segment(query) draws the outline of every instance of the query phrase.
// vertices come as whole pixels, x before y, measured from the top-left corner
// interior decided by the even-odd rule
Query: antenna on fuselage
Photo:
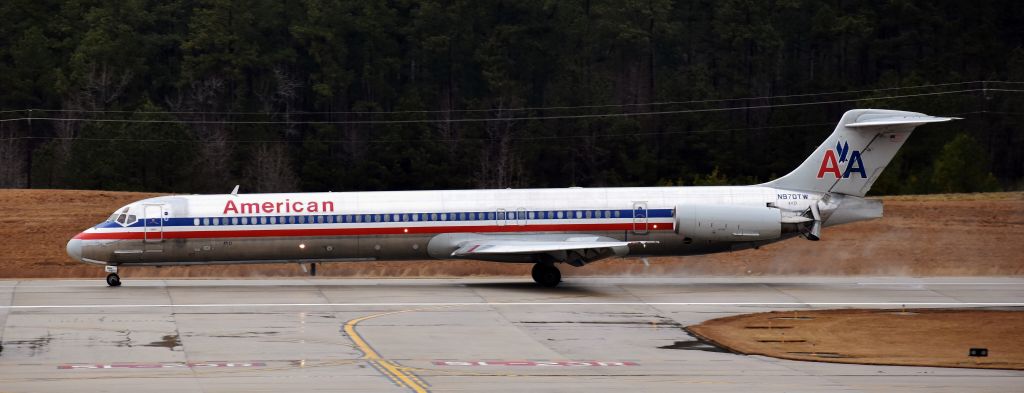
[[[233,189],[230,194],[233,195],[237,196],[238,194],[239,189],[240,185],[236,185]]]

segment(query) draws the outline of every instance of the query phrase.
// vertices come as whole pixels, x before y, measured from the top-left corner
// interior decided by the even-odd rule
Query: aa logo
[[[818,179],[824,178],[826,174],[831,174],[833,178],[848,178],[853,174],[859,174],[861,178],[866,178],[866,172],[861,157],[861,152],[856,150],[850,151],[848,142],[838,142],[835,149],[827,150],[823,157],[820,168],[817,174]]]

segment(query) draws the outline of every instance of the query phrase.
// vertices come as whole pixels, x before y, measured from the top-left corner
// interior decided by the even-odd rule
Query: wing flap
[[[617,241],[601,240],[595,236],[591,238],[572,238],[561,241],[540,240],[484,239],[466,242],[453,252],[450,256],[468,256],[476,254],[531,254],[548,252],[625,247],[636,244],[658,243],[653,241]]]

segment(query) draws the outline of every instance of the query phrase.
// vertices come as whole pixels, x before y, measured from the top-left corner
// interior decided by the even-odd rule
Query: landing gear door
[[[148,204],[143,206],[144,243],[158,243],[163,241],[164,208],[163,205],[150,205]]]
[[[649,230],[648,228],[649,222],[648,220],[649,214],[646,201],[635,201],[633,204],[633,228],[632,233],[636,235],[647,235]]]

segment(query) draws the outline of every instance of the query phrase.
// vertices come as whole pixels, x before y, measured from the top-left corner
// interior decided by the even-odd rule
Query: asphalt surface
[[[781,392],[863,391],[994,392],[1024,391],[1024,371],[850,365],[791,361],[724,353],[694,340],[680,328],[712,318],[762,311],[837,308],[964,307],[1024,308],[1024,279],[974,277],[966,278],[798,278],[704,278],[654,279],[638,278],[572,279],[556,289],[538,288],[526,279],[464,279],[124,280],[124,287],[109,288],[100,280],[0,280],[0,392],[141,391],[158,392],[280,391],[646,391],[750,391]]]

